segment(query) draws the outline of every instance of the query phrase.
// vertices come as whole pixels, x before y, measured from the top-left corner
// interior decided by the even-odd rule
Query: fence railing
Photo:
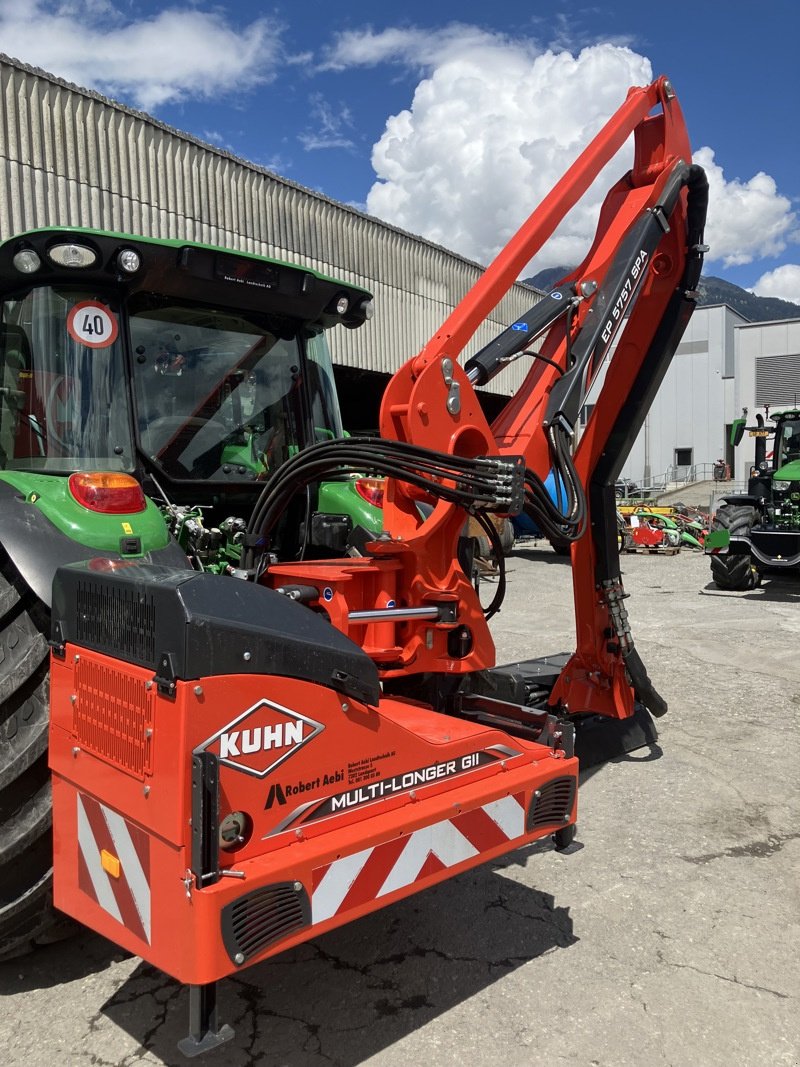
[[[721,493],[745,490],[738,487],[735,491],[729,466],[721,461],[685,465],[671,465],[662,474],[636,482],[634,488],[620,482],[618,496],[625,498],[648,498],[664,492],[702,481],[713,481],[719,483]]]

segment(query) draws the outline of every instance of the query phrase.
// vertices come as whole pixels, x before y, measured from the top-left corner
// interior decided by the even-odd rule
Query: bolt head
[[[243,953],[240,952],[235,955],[234,962],[238,965],[242,965],[245,961],[245,957]]]

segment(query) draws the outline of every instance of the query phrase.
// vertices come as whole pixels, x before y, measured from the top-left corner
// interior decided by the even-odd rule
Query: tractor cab
[[[344,436],[326,333],[332,326],[359,327],[371,315],[372,301],[366,290],[290,264],[204,245],[85,230],[46,229],[22,234],[0,245],[0,497],[10,493],[27,500],[69,544],[53,559],[92,549],[137,556],[162,548],[166,527],[195,566],[225,569],[238,563],[243,529],[263,483],[280,465],[310,445]],[[326,483],[309,487],[286,507],[275,549],[288,557],[297,553],[340,554],[355,526],[381,529],[379,514],[358,492],[356,478],[331,475]],[[42,591],[49,588],[50,565],[43,576],[32,562],[22,573]],[[24,523],[20,517],[14,541],[25,551]],[[140,518],[109,521],[107,515],[140,514]],[[3,526],[0,543],[12,536]]]
[[[775,461],[775,473],[777,478],[785,478],[791,480],[800,480],[800,410],[790,410],[775,416],[776,424],[774,453]]]
[[[261,480],[292,454],[313,442],[343,435],[325,329],[339,322],[354,328],[370,315],[370,294],[310,271],[257,257],[196,245],[85,231],[44,230],[21,235],[0,248],[0,469],[61,474],[98,469],[139,475],[151,472],[180,494],[181,483],[211,480],[227,485]]]

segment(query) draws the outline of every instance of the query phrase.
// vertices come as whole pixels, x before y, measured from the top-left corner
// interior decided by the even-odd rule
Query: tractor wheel
[[[8,557],[0,549],[0,960],[22,954],[36,943],[53,939],[47,933],[61,922],[52,906],[51,878],[52,872],[51,809],[50,779],[47,761],[49,672],[49,610],[29,591]]]
[[[734,591],[745,591],[756,587],[760,582],[760,575],[752,563],[750,555],[726,555],[711,555],[711,569],[713,581],[719,589]],[[751,506],[724,505],[717,510],[712,529],[726,529],[733,535],[748,535],[755,520],[756,510]]]

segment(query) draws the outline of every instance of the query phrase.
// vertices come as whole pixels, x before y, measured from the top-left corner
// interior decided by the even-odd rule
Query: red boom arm
[[[392,378],[384,396],[380,421],[382,436],[459,456],[522,455],[527,467],[543,480],[554,465],[552,427],[571,433],[587,393],[604,359],[610,355],[605,382],[575,453],[574,466],[587,497],[584,528],[590,531],[572,544],[578,648],[553,690],[552,701],[573,713],[591,711],[622,719],[632,714],[635,692],[656,714],[666,709],[648,681],[627,628],[616,543],[613,485],[693,309],[701,262],[706,183],[701,169],[690,165],[691,153],[682,113],[670,83],[662,77],[646,88],[631,88],[625,102],[515,235],[427,345]],[[540,350],[522,386],[490,428],[472,386],[486,381],[505,364],[472,358],[463,370],[456,361],[471,337],[567,213],[632,133],[635,141],[634,167],[607,193],[594,241],[584,261],[551,295],[562,304],[552,316],[543,300],[541,315],[552,318]],[[385,528],[404,542],[407,575],[413,573],[417,590],[429,586],[428,597],[447,572],[464,515],[454,504],[438,502],[432,517],[420,526],[417,511],[403,484],[390,479],[386,494]],[[476,623],[479,609],[468,585],[459,582],[460,617],[475,627],[475,646],[467,663],[437,667],[451,671],[493,666],[495,652],[486,628]],[[436,669],[432,663],[419,661],[411,670]]]

